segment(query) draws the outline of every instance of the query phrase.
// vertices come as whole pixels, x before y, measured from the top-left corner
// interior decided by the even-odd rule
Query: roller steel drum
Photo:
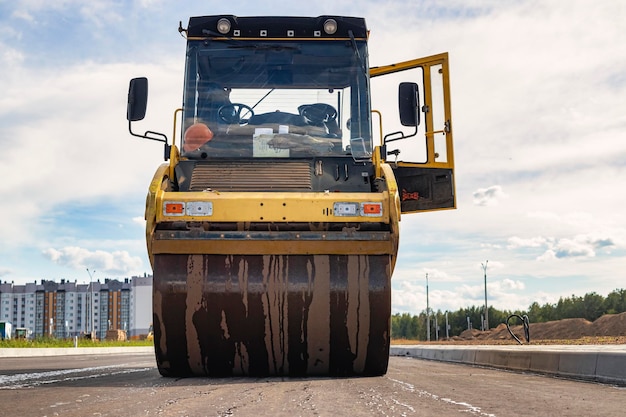
[[[390,339],[391,289],[391,257],[387,255],[195,255],[162,254],[154,256],[154,291],[153,302],[155,351],[159,372],[165,376],[205,376],[218,377],[236,375],[263,376],[276,375],[293,376],[316,375],[344,376],[351,375],[383,375],[387,369]]]

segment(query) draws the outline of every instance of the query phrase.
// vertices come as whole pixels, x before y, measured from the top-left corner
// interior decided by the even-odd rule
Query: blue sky
[[[0,280],[20,284],[42,279],[89,281],[86,268],[96,271],[95,278],[121,278],[151,272],[145,249],[143,214],[146,188],[162,158],[162,146],[129,136],[125,116],[125,104],[129,78],[147,75],[151,90],[147,117],[141,128],[171,133],[172,112],[181,102],[184,39],[176,32],[179,20],[186,24],[189,16],[225,13],[239,15],[351,15],[365,17],[370,29],[370,64],[383,65],[446,51],[450,53],[458,210],[403,217],[399,259],[393,280],[393,311],[417,313],[425,308],[425,276],[428,272],[431,308],[444,310],[482,304],[484,295],[482,262],[487,261],[489,304],[502,309],[526,308],[532,301],[555,302],[560,297],[594,291],[603,294],[625,286],[626,250],[626,139],[626,30],[626,8],[620,0],[585,1],[529,0],[372,1],[241,1],[231,4],[220,1],[85,1],[0,0],[0,165],[4,171],[0,185]],[[394,112],[393,98],[375,107]]]

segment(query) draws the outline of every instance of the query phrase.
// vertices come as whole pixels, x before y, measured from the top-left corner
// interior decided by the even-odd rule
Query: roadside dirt
[[[626,344],[626,312],[618,314],[605,315],[592,322],[581,318],[567,319],[542,323],[529,323],[530,344]],[[494,345],[503,344],[517,344],[507,330],[506,324],[503,323],[487,331],[482,331],[474,329],[466,330],[459,335],[452,337],[448,341],[444,338],[436,342],[431,341],[430,343],[445,343]],[[523,326],[519,325],[511,325],[511,329],[518,338],[525,342]],[[414,341],[404,341],[394,340],[392,344],[399,344],[414,343]],[[510,324],[517,323],[516,319],[512,318]]]

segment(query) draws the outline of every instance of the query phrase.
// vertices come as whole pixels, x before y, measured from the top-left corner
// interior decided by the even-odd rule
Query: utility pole
[[[429,297],[428,290],[429,292],[428,285],[428,273],[426,273],[426,286],[427,306],[427,341],[431,341],[430,332],[430,316],[429,301]]]
[[[90,310],[91,320],[91,340],[94,341],[95,339],[95,330],[94,309],[95,305],[94,301],[93,284],[93,275],[95,275],[96,271],[91,272],[88,267],[86,269],[90,277],[90,290],[91,306]]]
[[[487,273],[486,275],[488,259],[487,261],[486,259],[485,264],[481,263],[484,273],[484,289],[485,295],[484,326],[484,330],[489,330],[488,308],[487,299]]]

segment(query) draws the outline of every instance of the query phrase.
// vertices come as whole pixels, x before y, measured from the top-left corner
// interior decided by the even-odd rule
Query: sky
[[[370,66],[378,66],[444,52],[449,52],[452,96],[452,121],[455,143],[457,210],[402,216],[399,257],[392,281],[392,312],[416,314],[426,309],[426,275],[428,280],[430,306],[435,312],[484,305],[485,272],[489,305],[504,310],[526,309],[532,302],[555,303],[560,298],[594,292],[605,296],[613,290],[626,287],[626,51],[626,6],[622,0],[449,0],[261,1],[71,0],[0,0],[0,199],[0,281],[21,284],[43,279],[88,282],[92,273],[94,279],[121,278],[152,273],[145,248],[144,215],[146,190],[158,165],[162,163],[163,145],[129,136],[125,113],[129,79],[139,76],[149,77],[150,92],[147,116],[140,129],[171,133],[174,109],[181,104],[185,41],[177,31],[180,20],[185,27],[189,17],[210,14],[313,16],[329,14],[365,17],[370,31]]]

